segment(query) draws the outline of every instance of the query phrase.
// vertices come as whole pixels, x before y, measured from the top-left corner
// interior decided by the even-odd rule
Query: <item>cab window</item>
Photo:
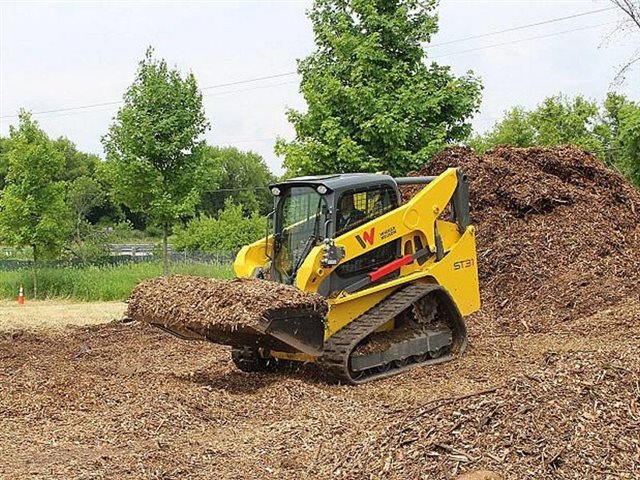
[[[384,214],[398,206],[398,201],[396,193],[394,189],[386,185],[381,187],[377,186],[362,190],[353,190],[344,192],[339,199],[336,217],[336,232],[335,237],[339,236]]]
[[[343,234],[385,214],[398,206],[398,200],[395,190],[386,185],[362,190],[347,191],[341,197],[338,205],[337,226],[336,237]],[[351,277],[365,274],[395,259],[399,251],[399,241],[395,240],[373,248],[368,252],[342,264],[335,270],[339,277]]]

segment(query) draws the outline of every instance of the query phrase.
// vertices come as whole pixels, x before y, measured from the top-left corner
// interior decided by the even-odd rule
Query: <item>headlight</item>
[[[327,187],[323,185],[321,185],[317,187],[317,192],[321,195],[323,195],[327,193]]]
[[[277,187],[273,187],[272,189],[271,187],[271,192],[273,196],[279,196],[281,194],[281,190]]]

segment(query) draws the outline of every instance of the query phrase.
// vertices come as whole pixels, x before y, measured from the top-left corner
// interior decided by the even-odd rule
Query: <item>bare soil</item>
[[[24,305],[20,305],[15,301],[0,301],[0,330],[6,331],[11,330],[33,330],[37,331],[62,329],[70,325],[87,325],[100,324],[122,319],[126,314],[127,305],[122,302],[78,302],[55,300],[28,300]]]

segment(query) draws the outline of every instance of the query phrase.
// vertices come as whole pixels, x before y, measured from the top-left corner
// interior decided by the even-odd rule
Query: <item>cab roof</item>
[[[392,176],[382,174],[360,173],[347,173],[345,174],[307,176],[292,178],[285,181],[270,185],[270,187],[288,188],[294,186],[303,186],[307,185],[316,188],[320,185],[323,185],[330,191],[344,190],[361,187],[384,184],[390,185],[396,188],[396,183]]]

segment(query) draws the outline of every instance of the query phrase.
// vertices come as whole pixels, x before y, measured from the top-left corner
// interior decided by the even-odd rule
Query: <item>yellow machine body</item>
[[[294,285],[302,291],[317,292],[322,281],[342,264],[384,244],[400,240],[401,256],[412,255],[421,248],[429,250],[429,255],[420,262],[415,260],[399,268],[396,276],[385,281],[377,282],[351,293],[342,291],[328,298],[329,308],[325,329],[325,341],[344,328],[399,289],[408,285],[420,283],[439,285],[447,291],[461,315],[466,316],[478,310],[480,306],[480,297],[477,264],[475,227],[469,224],[461,231],[460,225],[450,218],[451,202],[460,178],[456,169],[451,168],[436,177],[406,203],[335,238],[335,246],[345,254],[336,265],[327,266],[323,261],[323,245],[316,246],[311,249],[296,273]],[[273,238],[272,236],[241,248],[233,265],[237,277],[254,277],[257,271],[268,269]],[[316,357],[301,353],[281,352],[270,352],[270,356],[291,360],[314,361]],[[392,328],[391,323],[378,329]]]

